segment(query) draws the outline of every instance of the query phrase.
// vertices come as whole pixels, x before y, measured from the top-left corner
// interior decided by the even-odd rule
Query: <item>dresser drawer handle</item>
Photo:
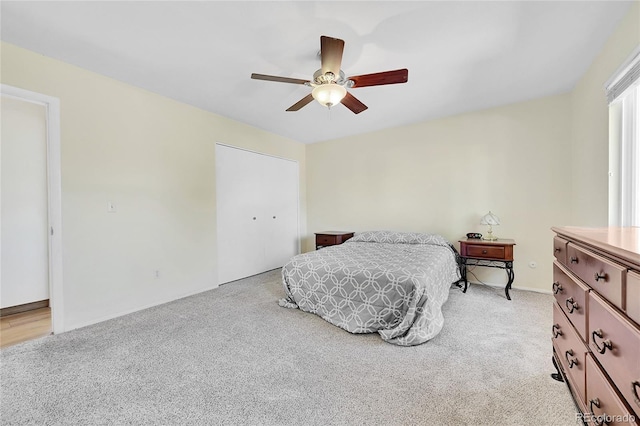
[[[487,254],[488,253],[486,249],[483,249],[482,252],[482,254]]]
[[[632,393],[634,397],[634,402],[635,400],[636,405],[640,406],[640,397],[638,393],[638,389],[640,388],[640,381],[635,381],[631,383],[632,389]]]
[[[553,338],[558,338],[558,337],[563,335],[562,330],[561,332],[560,327],[557,323],[552,326],[552,330]]]
[[[607,416],[604,412],[602,416],[598,416],[594,413],[593,406],[600,408],[600,402],[598,398],[594,398],[589,401],[589,410],[591,415],[591,419],[596,425],[601,426],[605,424],[605,419],[606,419],[610,416]]]
[[[578,359],[575,357],[574,357],[574,353],[573,350],[568,350],[565,352],[565,356],[569,364],[569,368],[572,368],[573,366],[578,364]],[[575,358],[569,358],[572,357],[573,357]]]
[[[605,281],[606,281],[607,275],[605,274],[601,274],[597,272],[596,272],[594,276],[596,282],[597,282],[601,279]]]
[[[569,311],[570,314],[574,312],[575,310],[579,309],[579,305],[572,299],[574,298],[567,298],[565,304],[566,306]]]
[[[612,343],[610,339],[607,339],[602,342],[603,346],[601,347],[597,344],[596,337],[597,337],[601,339],[603,338],[603,333],[601,329],[597,329],[592,332],[592,341],[594,345],[597,349],[600,354],[604,354],[605,353],[607,349],[612,350]]]
[[[578,262],[578,258],[576,257],[572,257],[571,256],[570,261],[572,264],[574,263],[577,264]]]
[[[558,253],[561,252],[561,248],[556,247],[555,249],[554,247],[554,253]]]
[[[552,286],[554,294],[556,294],[560,293],[563,289],[562,285],[557,281],[555,282],[554,282]]]

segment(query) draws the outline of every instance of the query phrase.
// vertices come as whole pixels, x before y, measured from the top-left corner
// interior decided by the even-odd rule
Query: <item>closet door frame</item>
[[[46,128],[48,213],[49,282],[49,298],[51,310],[52,332],[58,334],[64,332],[63,275],[61,201],[61,160],[60,145],[61,141],[60,132],[60,102],[58,98],[7,85],[1,83],[0,90],[1,95],[24,101],[34,103],[45,107]]]
[[[299,162],[293,159],[274,155],[224,143],[216,142],[216,154],[219,152],[217,147],[222,147],[242,151],[253,154],[272,158],[293,163],[296,165],[296,177],[295,181],[296,189],[296,195],[295,206],[296,210],[295,237],[295,254],[300,253],[301,242],[300,241],[300,175]],[[217,251],[218,285],[234,281],[226,281],[222,282],[220,279],[220,241],[219,224],[218,203],[219,197],[217,183],[216,184],[216,225]],[[218,175],[217,166],[216,167],[216,179],[218,179]],[[216,166],[218,159],[216,155]]]

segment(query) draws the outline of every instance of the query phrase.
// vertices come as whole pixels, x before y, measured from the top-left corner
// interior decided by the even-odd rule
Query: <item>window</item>
[[[609,105],[609,225],[614,226],[640,226],[640,45],[631,57],[610,80],[606,87]]]

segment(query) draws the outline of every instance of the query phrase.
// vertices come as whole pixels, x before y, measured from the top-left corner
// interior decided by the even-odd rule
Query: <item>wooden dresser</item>
[[[554,256],[552,289],[556,300],[553,307],[552,339],[554,363],[562,374],[555,376],[565,379],[586,424],[598,424],[619,425],[640,424],[640,228],[600,228],[554,227]]]

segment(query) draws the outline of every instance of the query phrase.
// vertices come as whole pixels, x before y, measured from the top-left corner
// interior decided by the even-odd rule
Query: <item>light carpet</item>
[[[400,347],[383,342],[377,334],[351,335],[314,315],[278,306],[277,300],[284,296],[279,269],[197,295],[73,331],[20,344],[1,351],[0,422],[4,425],[104,425],[110,424],[215,425],[576,425],[576,411],[566,385],[550,379],[552,346],[550,340],[553,296],[512,289],[512,302],[505,299],[503,289],[472,284],[466,294],[453,286],[444,308],[445,326],[440,334],[427,343],[413,347]]]

